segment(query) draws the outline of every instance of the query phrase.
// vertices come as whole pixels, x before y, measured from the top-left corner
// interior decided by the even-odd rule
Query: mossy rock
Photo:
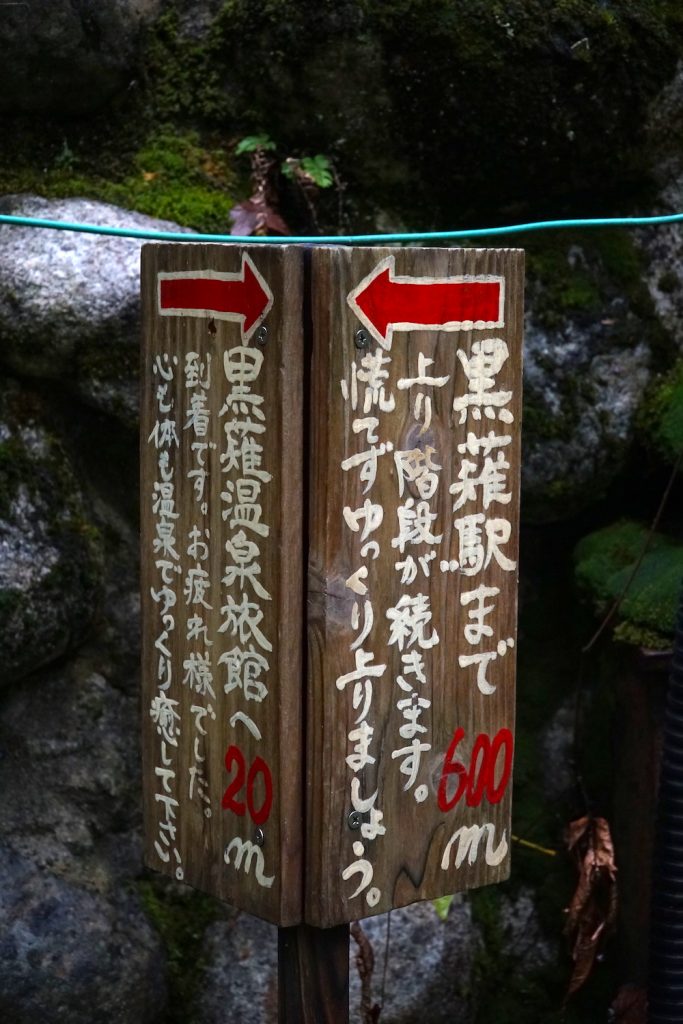
[[[593,533],[583,539],[575,549],[576,579],[581,589],[591,598],[599,614],[603,614],[613,601],[620,597],[629,584],[619,608],[619,619],[615,637],[625,642],[653,649],[663,649],[670,646],[683,586],[683,545],[658,533],[653,536],[632,581],[631,577],[648,540],[648,529],[631,521],[623,521]]]
[[[653,372],[671,364],[673,344],[656,320],[649,294],[641,281],[642,257],[627,232],[553,232],[543,237],[523,236],[520,240],[527,248],[527,321],[525,331],[523,417],[522,514],[526,522],[545,522],[572,517],[602,499],[626,465],[638,431],[639,411]]]
[[[178,886],[162,877],[151,875],[137,883],[137,889],[146,913],[162,939],[166,950],[170,996],[168,1015],[165,1019],[166,1024],[188,1024],[195,1019],[198,992],[206,966],[204,940],[207,928],[216,921],[233,912],[211,897],[183,886]]]
[[[329,155],[344,185],[341,215],[337,195],[325,199],[321,228],[374,227],[381,209],[391,221],[416,229],[472,224],[483,219],[523,220],[533,198],[534,213],[560,214],[581,200],[583,214],[621,208],[647,190],[650,169],[641,131],[650,102],[672,77],[683,46],[683,23],[676,5],[667,0],[640,0],[607,8],[588,0],[549,5],[541,0],[515,0],[504,4],[487,0],[302,0],[192,0],[169,0],[146,36],[138,77],[96,117],[70,121],[27,119],[5,125],[14,143],[0,167],[0,189],[54,196],[89,195],[211,231],[247,184],[203,168],[196,175],[186,153],[183,186],[169,176],[168,162],[158,178],[144,178],[137,156],[198,132],[199,149],[229,153],[241,136],[264,130],[278,142],[282,156]],[[586,305],[594,298],[589,283],[574,281],[562,301]]]
[[[45,424],[41,402],[17,386],[6,383],[0,391],[0,638],[1,683],[8,684],[64,655],[84,638],[95,614],[102,581],[103,558],[101,536],[89,520],[87,508],[73,469],[60,441]]]
[[[669,461],[677,460],[683,452],[683,359],[666,374],[659,377],[655,380],[647,395],[639,418],[643,433],[654,445],[663,457]]]

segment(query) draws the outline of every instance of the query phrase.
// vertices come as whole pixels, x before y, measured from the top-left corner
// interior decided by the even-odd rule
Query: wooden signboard
[[[147,864],[283,927],[299,924],[328,928],[401,905],[504,879],[509,873],[511,777],[514,748],[514,696],[520,457],[523,254],[515,250],[395,249],[175,244],[143,248],[142,545],[144,804]],[[308,663],[303,667],[301,647],[308,626]]]
[[[302,692],[301,677],[302,585],[303,253],[283,246],[145,245],[142,257],[144,340],[142,349],[141,506],[143,657],[143,758],[146,861],[150,866],[279,925],[296,925],[302,918]]]
[[[311,293],[313,333],[310,438],[309,624],[306,867],[306,920],[317,927],[328,927],[421,900],[501,880],[509,875],[511,776],[513,754],[520,450],[523,253],[513,250],[319,248],[312,253]]]

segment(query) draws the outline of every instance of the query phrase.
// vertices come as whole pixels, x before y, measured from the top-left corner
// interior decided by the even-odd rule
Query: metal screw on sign
[[[258,329],[256,336],[256,340],[258,344],[262,346],[265,345],[267,338],[268,330],[265,325],[261,325]]]
[[[365,330],[361,329],[358,329],[355,334],[354,341],[355,347],[360,350],[363,350],[369,347],[369,338]]]
[[[265,842],[265,836],[263,831],[259,826],[255,831],[254,836],[254,840],[257,846],[262,847]]]
[[[361,826],[361,817],[360,813],[356,811],[352,811],[349,815],[347,820],[349,828],[353,830],[358,830]]]

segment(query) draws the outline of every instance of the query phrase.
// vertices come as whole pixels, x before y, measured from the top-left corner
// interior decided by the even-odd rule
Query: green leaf
[[[449,910],[454,898],[453,894],[432,900],[432,903],[438,915],[442,921],[445,921],[448,915]]]
[[[257,151],[258,149],[271,151],[276,149],[276,145],[269,135],[264,133],[243,137],[235,148],[235,154],[240,155]]]
[[[300,163],[301,169],[319,188],[329,188],[333,183],[333,178],[330,161],[326,156],[320,154],[314,157],[306,157],[302,158]]]

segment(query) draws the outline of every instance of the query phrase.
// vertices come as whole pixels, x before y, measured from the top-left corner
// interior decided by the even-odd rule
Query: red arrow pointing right
[[[268,285],[247,254],[243,253],[241,270],[235,274],[215,271],[162,272],[158,274],[158,309],[161,316],[177,316],[210,317],[241,322],[243,340],[247,340],[272,307],[273,295]]]
[[[408,331],[422,329],[447,330],[467,330],[503,327],[504,278],[495,276],[456,276],[448,278],[416,277],[399,277],[395,275],[395,257],[389,256],[379,263],[347,297],[348,304],[368,330],[385,349],[391,349],[393,330]]]

